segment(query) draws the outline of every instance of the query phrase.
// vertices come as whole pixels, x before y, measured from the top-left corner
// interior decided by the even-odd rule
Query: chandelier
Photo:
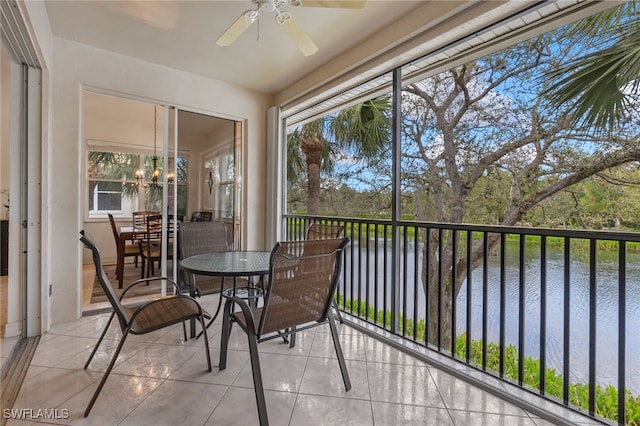
[[[150,187],[159,187],[158,182],[159,177],[160,179],[160,171],[158,168],[158,163],[159,159],[157,155],[157,136],[156,132],[157,128],[157,114],[156,110],[157,106],[154,104],[154,137],[153,141],[154,145],[154,154],[152,157],[152,169],[151,182],[145,182],[144,178],[145,174],[144,168],[141,168],[135,171],[136,180],[139,187],[147,188]],[[174,175],[170,171],[167,175],[167,180],[169,184],[173,183]]]

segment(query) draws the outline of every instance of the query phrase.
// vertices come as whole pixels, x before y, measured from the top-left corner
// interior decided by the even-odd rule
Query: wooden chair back
[[[117,245],[119,241],[119,232],[116,225],[115,220],[112,214],[108,212],[108,216],[116,244]]]
[[[196,211],[198,212],[193,212],[191,216],[191,222],[208,222],[212,221],[212,212],[208,211]]]
[[[160,213],[157,211],[137,211],[132,213],[133,219],[133,231],[140,230],[146,230],[146,225],[147,217],[151,215],[157,215]]]

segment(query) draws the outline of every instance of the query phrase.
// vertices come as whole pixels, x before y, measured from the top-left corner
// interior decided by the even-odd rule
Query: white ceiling
[[[216,39],[245,11],[254,7],[250,0],[205,1],[168,1],[164,0],[122,1],[62,1],[48,0],[46,6],[54,35],[89,45],[263,92],[275,94],[336,56],[368,39],[393,22],[424,4],[426,0],[369,0],[363,9],[296,7],[286,7],[320,49],[314,56],[304,57],[279,25],[275,23],[273,14],[266,13],[229,47],[220,47],[215,44]]]

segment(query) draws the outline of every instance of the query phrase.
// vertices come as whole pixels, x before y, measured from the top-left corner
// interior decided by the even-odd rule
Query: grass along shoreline
[[[606,386],[596,385],[595,393],[596,415],[617,422],[618,408],[618,391],[613,385]],[[339,294],[337,300],[339,306],[349,312],[356,313],[385,328],[387,324],[391,324],[391,313],[380,310],[376,311],[371,305],[354,300],[346,300]],[[540,391],[541,383],[541,360],[530,357],[524,357],[523,362],[524,372],[522,380],[525,386]],[[554,369],[546,368],[544,373],[545,395],[556,398],[561,401],[563,397],[564,377]],[[518,372],[518,352],[515,346],[507,344],[504,348],[504,378],[515,382],[519,381]],[[640,426],[640,395],[633,395],[629,389],[625,389],[625,401],[626,425],[633,426]],[[589,385],[582,383],[569,383],[569,404],[588,411],[589,393]],[[498,343],[488,341],[486,365],[487,370],[498,374],[500,370],[500,348]],[[483,366],[483,340],[473,340],[470,345],[469,362],[479,367]],[[466,334],[464,333],[456,337],[456,351],[455,358],[466,363],[467,351],[467,343]],[[415,322],[410,319],[405,320],[400,314],[399,323],[399,334],[413,339],[415,326]],[[425,328],[425,320],[420,320],[415,331],[416,341],[424,344]]]

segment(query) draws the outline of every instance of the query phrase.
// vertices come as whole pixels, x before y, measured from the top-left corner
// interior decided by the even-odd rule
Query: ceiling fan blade
[[[229,46],[256,20],[251,18],[248,14],[255,11],[249,11],[242,14],[221,36],[217,39],[216,44],[220,46]]]
[[[278,22],[297,46],[302,53],[306,56],[310,56],[314,54],[318,51],[318,47],[304,31],[294,18],[290,14],[285,21],[276,20]]]
[[[361,9],[365,7],[366,0],[299,0],[302,7],[313,7],[336,8]]]

